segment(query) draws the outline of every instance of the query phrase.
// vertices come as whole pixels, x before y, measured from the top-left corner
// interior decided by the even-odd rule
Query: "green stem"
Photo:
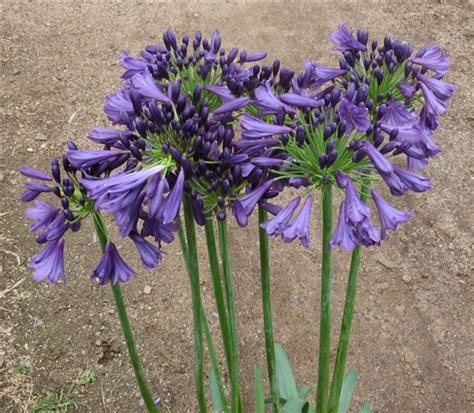
[[[259,230],[260,262],[261,278],[262,300],[264,328],[267,367],[272,396],[273,412],[279,412],[279,395],[275,372],[276,369],[272,320],[271,295],[269,257],[269,251],[268,238],[266,232],[260,225],[267,220],[267,212],[260,206],[258,206]]]
[[[204,376],[203,341],[203,328],[202,316],[203,312],[201,299],[199,273],[197,245],[194,221],[192,210],[191,201],[186,194],[183,200],[186,236],[187,242],[187,254],[183,252],[190,280],[192,296],[192,304],[194,332],[195,362],[196,363],[195,370],[196,389],[200,413],[207,413],[207,406],[205,393]]]
[[[239,371],[238,354],[236,328],[235,305],[233,291],[233,283],[228,244],[227,223],[225,219],[223,220],[218,220],[218,231],[220,250],[223,267],[224,277],[224,282],[226,293],[229,324],[231,356],[232,371],[230,372],[231,376],[232,394],[231,411],[234,413],[241,412],[242,408],[239,385]]]
[[[352,254],[351,262],[347,287],[343,314],[335,364],[329,402],[329,413],[337,413],[338,410],[347,356],[355,302],[361,255],[362,248],[358,244]],[[361,198],[364,203],[368,196],[367,192],[368,188],[367,184],[363,184],[361,190]]]
[[[327,413],[329,380],[330,344],[331,322],[331,313],[330,309],[331,303],[332,271],[332,255],[329,245],[332,233],[332,185],[325,185],[322,189],[322,207],[323,223],[322,246],[322,262],[321,285],[320,333],[317,397],[317,407],[316,411],[319,413]]]
[[[232,378],[232,373],[233,367],[232,363],[231,350],[229,323],[225,300],[220,277],[217,250],[212,215],[208,215],[206,218],[205,227],[205,232],[207,244],[208,257],[209,261],[216,304],[218,314],[224,349],[229,374]]]
[[[112,284],[112,290],[118,315],[130,358],[135,374],[138,385],[145,405],[148,411],[155,413],[159,412],[159,408],[155,403],[148,386],[143,369],[129,321],[126,310],[126,308],[121,291],[120,284]],[[105,225],[100,214],[97,212],[93,214],[93,221],[102,251],[104,252],[109,239]]]
[[[222,400],[225,401],[224,388],[221,379],[221,375],[214,345],[213,346],[212,338],[206,316],[205,315],[204,309],[201,305],[202,312],[203,330],[206,337],[207,343],[211,359],[212,367],[218,380],[219,388]],[[178,235],[179,240],[185,264],[186,270],[190,274],[189,264],[188,249],[186,240],[181,221],[178,219],[179,224]]]

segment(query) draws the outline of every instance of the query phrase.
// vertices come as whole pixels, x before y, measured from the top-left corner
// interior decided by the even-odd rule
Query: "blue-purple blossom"
[[[123,153],[113,150],[69,150],[66,154],[66,156],[71,165],[77,168],[88,168],[96,165],[104,161],[113,161],[122,156]]]
[[[422,66],[422,67],[432,71],[439,75],[444,75],[449,69],[449,57],[438,45],[433,45],[422,49],[413,57],[409,59],[411,62]]]
[[[27,208],[25,214],[28,219],[33,222],[30,228],[31,232],[35,232],[42,227],[45,227],[53,221],[61,211],[59,208],[56,208],[50,204],[40,200],[35,200],[35,206]]]
[[[330,39],[337,47],[333,50],[337,51],[341,51],[356,50],[365,51],[367,50],[366,46],[357,40],[352,34],[348,27],[343,23],[338,26],[338,31],[331,33]]]
[[[261,85],[255,89],[254,94],[255,97],[252,101],[252,105],[253,104],[259,108],[262,114],[274,114],[283,111],[286,113],[292,114],[296,111],[290,106],[281,101],[275,94],[272,89],[271,85],[267,81],[267,83]]]
[[[352,103],[347,99],[342,99],[339,109],[340,118],[345,122],[349,130],[355,128],[360,132],[365,132],[370,127],[369,114],[367,108],[363,107],[357,106]]]
[[[101,127],[96,127],[89,133],[87,137],[94,142],[99,144],[108,145],[113,145],[122,140],[122,139],[126,139],[130,138],[131,134],[129,131],[125,131]]]
[[[215,110],[213,111],[214,115],[220,115],[238,110],[246,106],[250,101],[251,100],[247,97],[240,97],[242,98],[237,98],[227,102],[220,106]]]
[[[331,248],[335,246],[339,246],[345,250],[351,250],[355,248],[357,244],[357,242],[353,232],[353,227],[346,218],[346,206],[345,202],[341,202],[339,210],[339,216],[335,231],[329,245]]]
[[[104,285],[108,283],[116,284],[118,282],[126,282],[133,276],[136,274],[134,270],[128,266],[119,254],[117,249],[112,242],[108,242],[103,255],[97,266],[91,275],[91,279],[96,280],[100,285]]]
[[[311,215],[311,211],[313,203],[313,198],[311,195],[306,198],[304,203],[296,217],[293,220],[283,231],[281,235],[284,242],[287,243],[291,242],[295,239],[298,238],[303,246],[307,248],[309,245]]]
[[[55,283],[61,278],[65,282],[64,267],[64,240],[52,240],[47,244],[45,248],[31,258],[29,265],[34,271],[33,278],[36,281],[41,281],[46,279],[51,283]]]
[[[242,136],[243,139],[258,139],[268,137],[277,134],[283,134],[290,133],[294,130],[290,128],[290,127],[270,124],[261,120],[258,118],[251,115],[246,114],[241,118]]]
[[[131,84],[134,90],[135,90],[143,96],[147,98],[155,100],[162,103],[171,103],[171,99],[162,92],[160,88],[155,82],[149,70],[147,68],[144,73],[140,73],[133,76],[131,80]]]
[[[52,181],[51,177],[47,174],[35,168],[30,167],[26,166],[22,166],[20,169],[21,174],[32,179],[34,179],[46,181]]]
[[[241,197],[233,202],[232,211],[239,225],[243,227],[247,225],[248,221],[248,217],[251,215],[257,204],[262,198],[272,185],[274,181],[269,180],[258,187],[249,193]]]
[[[114,94],[106,96],[106,101],[104,107],[104,111],[109,119],[112,121],[112,124],[130,124],[130,119],[136,116],[135,115],[134,108],[129,96],[129,93],[124,91],[119,91]]]
[[[291,201],[287,206],[281,209],[276,213],[275,217],[268,220],[261,224],[261,227],[264,228],[268,235],[272,236],[276,235],[280,235],[287,227],[289,222],[295,211],[300,201],[300,197],[298,196]]]
[[[145,238],[136,233],[132,232],[129,236],[133,241],[139,253],[144,268],[149,269],[155,268],[161,261],[162,255],[160,248],[147,241]]]
[[[387,230],[396,230],[399,224],[409,221],[412,216],[408,213],[400,211],[388,204],[377,191],[373,190],[372,189],[371,194],[377,209],[381,224],[381,238],[384,239],[386,235]]]

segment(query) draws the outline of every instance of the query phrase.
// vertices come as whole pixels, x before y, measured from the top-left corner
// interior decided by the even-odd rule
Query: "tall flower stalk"
[[[128,317],[125,304],[123,300],[120,284],[116,283],[111,285],[112,290],[117,311],[129,355],[135,375],[146,409],[151,413],[159,413],[159,408],[152,396],[147,382],[133,334]],[[100,213],[93,213],[93,220],[94,226],[103,254],[109,242],[109,238],[106,227],[101,217]]]

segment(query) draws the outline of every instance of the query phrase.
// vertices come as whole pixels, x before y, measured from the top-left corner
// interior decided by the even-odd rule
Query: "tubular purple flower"
[[[44,226],[45,227],[53,221],[61,210],[58,208],[56,208],[49,204],[40,200],[37,200],[34,207],[30,207],[26,209],[26,216],[32,223],[29,231],[34,232]]]
[[[363,145],[366,151],[367,155],[376,169],[382,174],[389,174],[393,173],[393,169],[392,165],[388,159],[383,155],[379,151],[373,144],[368,141],[364,141]]]
[[[420,74],[419,73],[417,77],[421,83],[431,90],[438,99],[442,101],[449,101],[452,95],[456,89],[455,85],[450,84],[438,79]]]
[[[266,58],[267,54],[266,52],[262,51],[258,51],[253,53],[248,53],[243,61],[248,63],[250,62],[254,62],[262,60]]]
[[[96,279],[99,285],[104,285],[110,282],[114,284],[118,282],[126,282],[133,276],[136,274],[134,270],[130,268],[120,256],[116,247],[112,242],[108,242],[103,255],[92,274],[90,279]]]
[[[182,200],[184,183],[184,172],[182,168],[179,173],[175,184],[165,201],[163,215],[163,224],[168,224],[175,220],[179,212]]]
[[[127,124],[128,117],[135,117],[135,112],[131,101],[128,93],[123,92],[125,91],[120,90],[114,94],[106,96],[104,108],[104,111],[111,122],[112,120],[112,124]]]
[[[405,97],[406,99],[410,99],[415,95],[416,91],[416,86],[408,82],[404,82],[406,83],[401,83],[397,85],[397,87],[404,98]]]
[[[143,73],[148,66],[150,66],[150,62],[146,61],[142,59],[137,59],[129,56],[126,51],[122,50],[120,53],[120,62],[123,67],[127,70],[120,76],[124,79],[128,79],[138,73]]]
[[[313,198],[311,195],[306,198],[304,203],[298,214],[290,224],[284,230],[281,235],[285,243],[291,243],[297,236],[304,248],[308,248],[309,244],[310,231],[311,211],[313,202]]]
[[[335,246],[339,246],[345,250],[351,250],[355,248],[357,244],[356,239],[353,232],[353,228],[351,224],[347,221],[345,212],[346,208],[345,202],[343,201],[340,206],[339,211],[339,216],[337,225],[335,231],[329,245],[331,249]]]
[[[146,240],[138,234],[133,232],[128,235],[133,241],[140,255],[143,267],[147,269],[152,269],[156,267],[161,261],[162,257],[162,253],[160,249]]]
[[[155,82],[149,70],[147,68],[143,74],[137,74],[131,78],[131,84],[134,90],[135,90],[140,94],[148,98],[153,99],[159,102],[164,103],[171,103],[171,99],[162,92],[160,88]]]
[[[223,102],[226,103],[235,100],[235,96],[231,93],[227,86],[208,85],[204,88],[220,97]]]
[[[357,243],[366,247],[369,247],[375,245],[380,245],[381,241],[381,234],[379,229],[375,227],[369,217],[364,217],[364,219],[356,225],[355,224],[354,234],[357,240]]]
[[[109,176],[111,177],[96,180],[82,179],[80,181],[88,191],[90,198],[96,201],[96,207],[100,209],[100,203],[106,200],[102,199],[108,195],[118,196],[127,193],[136,188],[142,185],[150,178],[164,169],[163,165],[157,165],[153,167],[129,173],[122,173],[122,172]]]
[[[435,45],[424,48],[417,53],[415,57],[410,57],[409,60],[427,69],[435,72],[439,75],[445,74],[449,69],[449,59],[448,55],[444,53],[442,49],[438,45]]]
[[[44,184],[37,183],[33,182],[28,182],[25,184],[26,190],[22,195],[21,201],[25,202],[29,202],[35,199],[42,193],[47,192],[51,192],[52,188]]]
[[[258,139],[268,137],[277,134],[284,134],[293,132],[293,129],[289,127],[270,124],[248,114],[244,114],[240,122],[242,129],[242,139]]]
[[[244,107],[251,101],[248,97],[240,97],[242,98],[237,98],[231,101],[229,101],[220,106],[215,110],[213,111],[214,115],[219,115],[235,111]]]
[[[261,157],[256,157],[251,159],[251,163],[256,166],[267,168],[270,168],[282,165],[285,161],[282,159],[260,156]]]
[[[86,168],[94,166],[100,163],[108,160],[112,161],[116,159],[123,154],[123,152],[112,150],[68,150],[66,154],[67,159],[70,164],[77,168]]]
[[[323,84],[327,82],[335,79],[346,74],[347,70],[335,68],[329,68],[321,66],[315,62],[311,61],[305,61],[304,65],[306,70],[305,73],[305,77],[303,80],[303,87],[310,87],[316,89],[323,85]]]
[[[315,108],[319,107],[323,105],[324,101],[320,100],[316,100],[310,97],[297,94],[293,93],[285,93],[280,96],[281,101],[287,104],[300,108]]]
[[[285,207],[278,212],[275,217],[266,221],[260,225],[266,231],[268,235],[272,236],[281,234],[287,227],[288,223],[293,215],[300,201],[300,197],[297,196]]]
[[[132,134],[128,131],[124,131],[113,129],[100,127],[96,127],[89,133],[87,137],[94,142],[105,145],[113,145],[122,139],[129,138]]]
[[[417,121],[418,117],[416,113],[407,109],[404,102],[393,99],[388,104],[386,107],[386,110],[384,114],[380,119],[384,124],[392,126],[403,126],[407,124],[411,124]]]
[[[400,223],[409,221],[411,217],[410,213],[406,213],[398,210],[387,203],[379,193],[372,189],[371,194],[377,209],[381,224],[381,238],[384,239],[386,235],[387,230],[391,230],[395,231]]]
[[[348,27],[343,23],[338,26],[338,31],[331,33],[330,39],[337,47],[333,50],[342,52],[346,51],[357,50],[365,51],[367,50],[366,46],[361,43],[355,39]]]
[[[260,109],[266,114],[275,114],[283,110],[289,114],[294,114],[295,110],[291,107],[282,102],[273,92],[272,88],[269,82],[266,83],[257,87],[254,92],[255,98],[252,103]]]
[[[248,222],[248,217],[251,215],[257,204],[267,191],[273,184],[273,180],[269,180],[264,183],[251,192],[241,197],[233,202],[232,209],[233,214],[240,226],[246,226]]]
[[[36,281],[41,281],[46,279],[51,283],[56,283],[60,277],[63,281],[65,280],[64,269],[64,240],[53,240],[48,243],[46,247],[37,254],[33,256],[28,264],[30,268],[34,269],[33,279]]]
[[[394,165],[393,166],[395,174],[402,182],[407,188],[415,192],[423,192],[428,190],[432,188],[431,180],[429,178],[418,175],[412,172]]]
[[[347,99],[343,99],[339,106],[339,111],[340,119],[344,121],[346,124],[349,132],[354,128],[361,132],[366,132],[370,126],[369,115],[367,108],[357,106],[353,104]]]
[[[21,174],[32,179],[34,179],[46,181],[51,181],[52,179],[49,175],[35,168],[30,167],[26,166],[21,166],[20,169]]]
[[[362,202],[357,192],[351,179],[347,177],[345,184],[346,191],[345,206],[346,208],[345,213],[346,219],[354,224],[360,223],[364,218],[370,217],[370,208]]]

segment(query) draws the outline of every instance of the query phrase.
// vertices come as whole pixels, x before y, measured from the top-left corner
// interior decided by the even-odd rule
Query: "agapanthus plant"
[[[150,44],[135,58],[122,51],[120,61],[125,70],[121,89],[106,98],[104,111],[115,128],[95,127],[87,136],[102,149],[80,149],[71,141],[63,160],[62,178],[59,161],[53,159],[51,175],[25,166],[21,173],[39,182],[27,182],[23,201],[33,201],[42,193],[51,192],[60,199],[58,207],[38,199],[26,214],[33,221],[32,232],[42,230],[36,241],[47,246],[30,260],[35,280],[64,281],[64,233],[79,230],[83,220],[92,218],[104,254],[90,276],[101,285],[111,284],[124,334],[142,396],[149,411],[158,410],[146,383],[118,285],[136,274],[123,259],[110,239],[101,213],[111,213],[122,237],[127,237],[134,243],[146,270],[156,267],[162,259],[162,244],[173,242],[177,233],[191,286],[194,330],[196,390],[200,412],[207,412],[204,378],[203,336],[212,361],[209,375],[212,403],[216,411],[242,412],[232,271],[228,245],[227,220],[229,209],[240,226],[248,225],[250,215],[258,208],[262,297],[267,365],[273,411],[298,407],[305,410],[308,391],[298,392],[298,400],[287,400],[293,392],[283,386],[277,372],[288,371],[286,354],[273,342],[268,236],[280,236],[286,244],[298,239],[305,248],[310,246],[310,226],[319,190],[322,195],[322,258],[320,339],[317,396],[317,413],[338,412],[354,304],[361,247],[378,246],[388,233],[410,219],[410,214],[392,207],[373,185],[383,182],[395,197],[410,191],[423,192],[431,188],[431,181],[419,173],[440,150],[431,138],[455,88],[442,79],[449,69],[447,55],[437,46],[426,47],[414,54],[412,45],[387,38],[379,45],[376,39],[369,44],[368,33],[361,29],[354,35],[344,24],[330,37],[342,57],[337,68],[324,67],[312,61],[305,62],[305,71],[297,75],[290,68],[282,68],[278,59],[269,65],[255,63],[267,57],[265,52],[250,53],[233,48],[226,54],[218,31],[213,32],[210,41],[197,32],[192,39],[186,34],[179,43],[171,30],[163,33],[163,45]],[[204,227],[209,263],[230,384],[230,403],[227,398],[201,298],[195,223]],[[337,246],[353,252],[340,338],[331,388],[329,382],[330,309],[332,268],[331,249]],[[286,187],[298,188],[301,193],[285,206],[277,206],[273,199]],[[332,224],[332,191],[335,187],[343,196],[335,229]],[[216,219],[218,228],[218,249],[213,225]],[[235,125],[240,122],[241,134],[236,133]]]
[[[300,195],[283,208],[274,208],[276,215],[261,225],[270,236],[280,236],[286,243],[298,238],[305,247],[309,245],[311,212],[316,191],[322,191],[322,212],[323,216],[322,243],[323,247],[320,343],[317,402],[317,412],[337,412],[343,378],[361,248],[378,245],[386,238],[388,230],[396,230],[399,225],[409,220],[411,215],[392,206],[374,187],[377,182],[383,182],[394,196],[400,196],[409,191],[424,192],[431,188],[431,181],[420,173],[430,159],[441,152],[431,137],[439,123],[439,117],[446,109],[455,87],[442,79],[448,70],[448,56],[437,46],[424,47],[415,53],[412,45],[386,37],[380,45],[376,38],[369,43],[368,32],[359,29],[355,35],[343,23],[330,38],[336,46],[335,51],[342,54],[338,68],[327,68],[311,61],[305,62],[305,71],[292,80],[292,90],[288,93],[282,93],[270,84],[259,87],[265,92],[264,99],[256,98],[252,102],[259,110],[257,117],[246,114],[241,121],[242,139],[258,146],[261,141],[278,138],[279,143],[272,143],[273,171],[286,185],[303,188],[304,201],[299,211]],[[336,246],[353,251],[347,298],[332,385],[329,393],[329,362],[331,275],[331,249]],[[332,187],[343,193],[337,225],[332,229]],[[373,209],[367,202],[370,198],[373,202]],[[267,111],[271,104],[274,113]]]

